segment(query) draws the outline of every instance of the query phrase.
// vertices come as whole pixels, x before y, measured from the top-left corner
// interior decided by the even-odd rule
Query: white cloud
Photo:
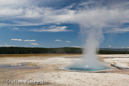
[[[13,30],[19,30],[19,28],[13,28]]]
[[[6,44],[2,45],[0,43],[0,47],[8,47],[17,46],[15,45],[10,45]]]
[[[36,40],[23,40],[26,42],[36,42]]]
[[[66,41],[68,43],[72,43],[70,41]]]
[[[4,6],[17,5],[24,5],[22,4],[29,2],[26,0],[19,0],[21,1],[15,0],[10,0],[8,1],[4,0],[0,0],[0,6]]]
[[[10,39],[13,41],[22,41],[22,39]]]
[[[69,8],[64,8],[59,10],[59,9],[57,10],[53,8],[49,7],[41,7],[40,5],[40,7],[34,3],[36,1],[34,0],[28,0],[30,1],[24,0],[21,2],[17,0],[12,0],[8,2],[6,1],[1,0],[4,1],[0,3],[4,3],[2,4],[4,5],[0,4],[1,8],[0,13],[0,18],[3,20],[9,21],[13,23],[5,23],[7,22],[1,23],[3,25],[0,25],[1,26],[30,26],[41,25],[53,23],[54,24],[59,24],[64,22],[68,20],[67,19],[71,18],[73,13],[75,12],[73,10],[69,10]],[[40,1],[43,2],[47,2],[44,0]],[[20,6],[19,4],[20,2]]]
[[[105,27],[109,27],[111,28],[115,26],[115,27],[119,27],[124,23],[129,23],[129,2],[123,2],[120,4],[113,4],[110,6],[109,7],[103,6],[92,8],[88,8],[88,5],[96,3],[94,0],[94,2],[88,1],[90,2],[85,2],[78,5],[84,6],[84,7],[81,11],[81,9],[76,10],[72,10],[68,7],[67,7],[60,9],[55,9],[51,7],[40,7],[36,4],[38,4],[42,1],[35,2],[35,0],[7,0],[0,0],[0,8],[1,8],[0,12],[0,16],[1,20],[4,20],[12,22],[13,23],[6,23],[8,22],[0,23],[0,26],[31,26],[48,24],[52,24],[71,23],[78,23],[82,25],[84,25],[88,27],[93,26],[97,26],[102,28]],[[53,28],[45,29],[34,29],[31,31],[42,32],[59,32],[66,31],[64,32],[71,31],[66,29],[66,26],[62,26],[62,27]],[[123,31],[123,32],[127,32],[127,30]],[[43,0],[41,0],[45,2],[47,1]],[[120,32],[122,31],[118,31],[117,33]]]
[[[34,43],[29,43],[32,45],[36,45],[36,46],[40,44]]]
[[[71,47],[79,48],[81,46],[73,46]]]
[[[127,28],[113,28],[109,30],[108,29],[104,32],[107,33],[122,33],[129,32],[129,27],[125,27]]]
[[[110,44],[108,47],[112,47]]]
[[[48,27],[48,29],[43,29],[45,28],[39,29],[32,29],[29,31],[40,32],[68,32],[72,30],[67,30],[67,27],[65,26],[57,26],[53,25],[53,26]]]
[[[63,40],[56,39],[55,41],[60,42]]]

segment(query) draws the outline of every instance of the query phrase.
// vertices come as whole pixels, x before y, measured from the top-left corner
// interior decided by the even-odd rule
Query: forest
[[[0,47],[0,54],[82,54],[83,53],[83,49],[81,48],[66,47],[56,48],[38,48],[34,47],[36,48],[26,47]],[[115,49],[111,48],[113,49],[107,48],[100,49],[102,48],[100,48],[98,52],[98,54],[129,54],[129,49]]]

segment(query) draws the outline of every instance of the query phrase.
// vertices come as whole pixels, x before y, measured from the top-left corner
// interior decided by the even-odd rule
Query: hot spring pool
[[[80,66],[68,66],[66,67],[65,68],[65,69],[75,71],[93,71],[93,72],[97,71],[101,71],[106,70],[111,68],[107,66],[96,67],[92,68],[93,67]]]

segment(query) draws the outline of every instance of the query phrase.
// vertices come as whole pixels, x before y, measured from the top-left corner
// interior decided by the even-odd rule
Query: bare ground
[[[108,70],[96,72],[83,72],[69,71],[60,69],[60,67],[64,67],[70,64],[74,59],[78,59],[82,56],[80,55],[76,55],[70,54],[72,55],[64,54],[26,54],[22,55],[0,55],[0,65],[11,65],[15,67],[4,68],[0,68],[0,86],[8,86],[128,86],[129,82],[129,70],[119,69],[115,68],[115,66],[113,70]],[[129,55],[99,55],[100,58],[104,61],[108,63],[114,63],[118,64],[116,66],[122,67],[124,66],[128,67],[129,65]],[[29,82],[42,82],[43,80],[43,83],[31,83]],[[19,66],[23,63],[27,64],[23,66]],[[29,81],[28,82],[28,83],[25,82]]]

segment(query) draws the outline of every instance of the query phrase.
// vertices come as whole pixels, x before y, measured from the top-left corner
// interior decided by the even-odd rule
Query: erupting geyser
[[[69,10],[70,14],[68,18],[67,16],[65,20],[69,21],[67,22],[75,23],[79,24],[81,28],[81,31],[84,36],[84,37],[88,37],[86,39],[86,44],[84,48],[84,56],[83,54],[80,64],[79,62],[75,62],[70,66],[66,67],[66,69],[75,70],[92,71],[107,69],[108,67],[107,65],[99,60],[98,59],[96,54],[99,48],[99,45],[103,39],[103,33],[125,32],[128,31],[128,26],[125,25],[129,23],[129,1],[127,0],[87,0],[86,2],[81,4],[76,8],[78,8],[75,12],[75,10],[70,11]]]
[[[88,37],[87,40],[84,51],[84,54],[81,60],[82,60],[81,63],[77,64],[77,63],[72,65],[68,67],[66,67],[66,69],[80,71],[98,71],[108,69],[109,67],[105,64],[99,60],[98,60],[97,56],[96,52],[97,53],[99,46],[100,39],[102,39],[102,34],[100,33],[102,33],[100,28],[98,29],[93,29],[89,30],[89,32],[87,34]]]

